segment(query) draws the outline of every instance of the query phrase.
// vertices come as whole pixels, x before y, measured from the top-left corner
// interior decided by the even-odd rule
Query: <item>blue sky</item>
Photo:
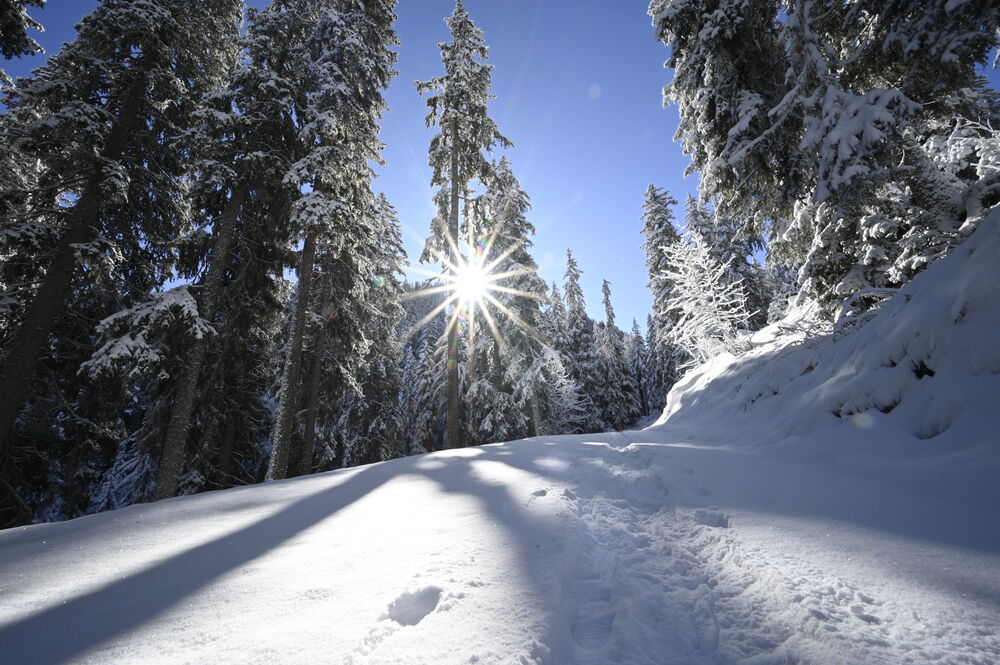
[[[668,51],[654,40],[644,0],[465,0],[470,15],[484,31],[494,69],[494,94],[491,111],[502,132],[516,144],[506,154],[534,206],[529,216],[537,229],[533,251],[544,279],[562,284],[567,246],[572,248],[583,271],[583,286],[591,315],[602,320],[601,279],[610,280],[619,326],[630,326],[633,316],[643,324],[651,303],[640,231],[641,195],[650,181],[668,188],[679,198],[696,187],[696,179],[681,177],[687,161],[671,138],[678,122],[675,112],[661,107],[661,89],[670,77],[662,65]],[[397,30],[400,40],[398,74],[387,95],[390,110],[383,122],[386,164],[374,186],[385,192],[400,214],[407,252],[413,261],[418,257],[433,214],[427,148],[434,131],[424,128],[425,105],[413,83],[443,73],[437,43],[450,39],[443,19],[453,11],[454,0],[399,0]],[[36,37],[50,54],[75,36],[73,25],[96,6],[96,0],[49,0],[46,9],[29,11],[46,29]],[[25,75],[44,61],[44,55],[8,62],[4,68],[13,75]],[[247,4],[263,7],[266,0],[253,0]]]

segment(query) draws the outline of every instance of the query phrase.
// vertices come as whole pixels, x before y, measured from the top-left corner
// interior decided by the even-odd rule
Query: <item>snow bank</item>
[[[664,414],[655,426],[669,426],[673,432],[697,433],[697,440],[752,445],[782,443],[805,453],[830,455],[862,453],[876,458],[901,460],[930,456],[955,456],[971,464],[996,461],[1000,426],[1000,218],[1000,210],[996,208],[965,243],[926,270],[884,305],[880,312],[860,327],[822,334],[780,332],[785,321],[757,334],[759,346],[745,355],[720,357],[688,373],[671,391]],[[732,432],[740,432],[739,441],[732,441]]]

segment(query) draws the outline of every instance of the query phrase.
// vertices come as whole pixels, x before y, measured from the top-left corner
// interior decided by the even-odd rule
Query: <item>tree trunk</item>
[[[197,385],[205,355],[208,340],[204,337],[195,340],[184,355],[170,419],[164,441],[154,501],[175,496],[184,455],[184,450],[197,391]],[[199,304],[199,315],[211,324],[221,295],[222,285],[234,241],[237,217],[248,193],[248,188],[244,185],[234,192],[224,212],[215,222],[217,232]]]
[[[0,453],[6,450],[13,435],[16,418],[26,397],[39,360],[46,351],[53,326],[64,305],[71,280],[76,269],[75,246],[93,239],[103,199],[101,170],[97,169],[88,177],[76,205],[67,215],[67,228],[59,240],[53,261],[48,267],[38,291],[8,349],[7,355],[0,368]],[[137,64],[138,73],[126,93],[122,107],[106,138],[101,154],[102,161],[117,161],[129,146],[132,130],[142,105],[148,80],[148,68]]]
[[[447,332],[448,341],[446,370],[447,374],[447,405],[445,438],[444,447],[448,449],[460,447],[460,423],[458,349],[458,322],[456,316],[454,324],[450,326]],[[454,243],[452,244],[453,264],[458,265],[459,258],[457,250],[459,215],[459,197],[458,132],[457,119],[452,124],[451,131],[452,135],[450,223],[449,235],[454,230]]]
[[[222,487],[231,487],[234,445],[236,429],[234,419],[228,415],[225,420],[225,426],[220,454],[220,467],[221,483]]]
[[[538,405],[537,392],[533,390],[534,393],[530,399],[531,412],[532,418],[532,423],[530,431],[530,436],[534,437],[539,435],[541,419],[540,411]]]
[[[296,307],[292,326],[289,353],[283,369],[279,397],[279,405],[274,429],[272,454],[266,476],[266,480],[278,480],[287,477],[289,445],[292,424],[297,404],[298,388],[306,314],[310,300],[312,275],[316,244],[316,233],[310,233],[306,235],[300,260]]]
[[[313,472],[313,462],[315,443],[316,417],[323,356],[327,331],[326,326],[321,324],[315,328],[312,352],[313,357],[309,380],[305,409],[303,444],[298,469],[298,475],[307,475]],[[329,272],[324,278],[320,296],[319,313],[323,317],[330,304],[331,282]]]

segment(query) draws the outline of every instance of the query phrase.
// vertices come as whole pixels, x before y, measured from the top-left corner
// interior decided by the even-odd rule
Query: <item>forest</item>
[[[276,0],[260,11],[237,0],[104,0],[78,24],[76,36],[25,78],[3,77],[0,215],[0,519],[4,526],[63,519],[152,500],[365,464],[420,453],[543,435],[623,430],[662,411],[670,389],[686,371],[719,355],[750,350],[753,333],[797,311],[839,330],[861,325],[909,280],[968,238],[1000,198],[1000,101],[983,73],[997,45],[998,9],[989,2],[720,2],[654,0],[648,9],[674,75],[663,96],[681,115],[676,135],[699,179],[699,193],[680,204],[666,189],[648,183],[636,222],[642,225],[653,308],[647,321],[616,322],[609,282],[603,282],[604,318],[589,317],[571,248],[562,284],[542,281],[532,249],[531,203],[502,149],[512,143],[490,115],[491,75],[486,38],[460,0],[446,22],[452,39],[440,45],[441,72],[416,85],[436,134],[427,149],[436,209],[420,257],[406,257],[391,195],[375,187],[385,90],[395,73],[394,1]],[[2,55],[7,59],[38,51],[30,10],[45,0],[4,0]],[[411,262],[426,276],[416,283],[403,278]]]

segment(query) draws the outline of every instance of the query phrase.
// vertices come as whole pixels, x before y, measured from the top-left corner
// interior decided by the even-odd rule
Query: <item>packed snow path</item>
[[[687,443],[666,427],[619,434],[553,437],[433,454],[327,474],[144,505],[71,521],[0,532],[0,663],[15,664],[102,663],[564,664],[965,663],[1000,663],[1000,532],[995,469],[929,464],[900,468]]]

